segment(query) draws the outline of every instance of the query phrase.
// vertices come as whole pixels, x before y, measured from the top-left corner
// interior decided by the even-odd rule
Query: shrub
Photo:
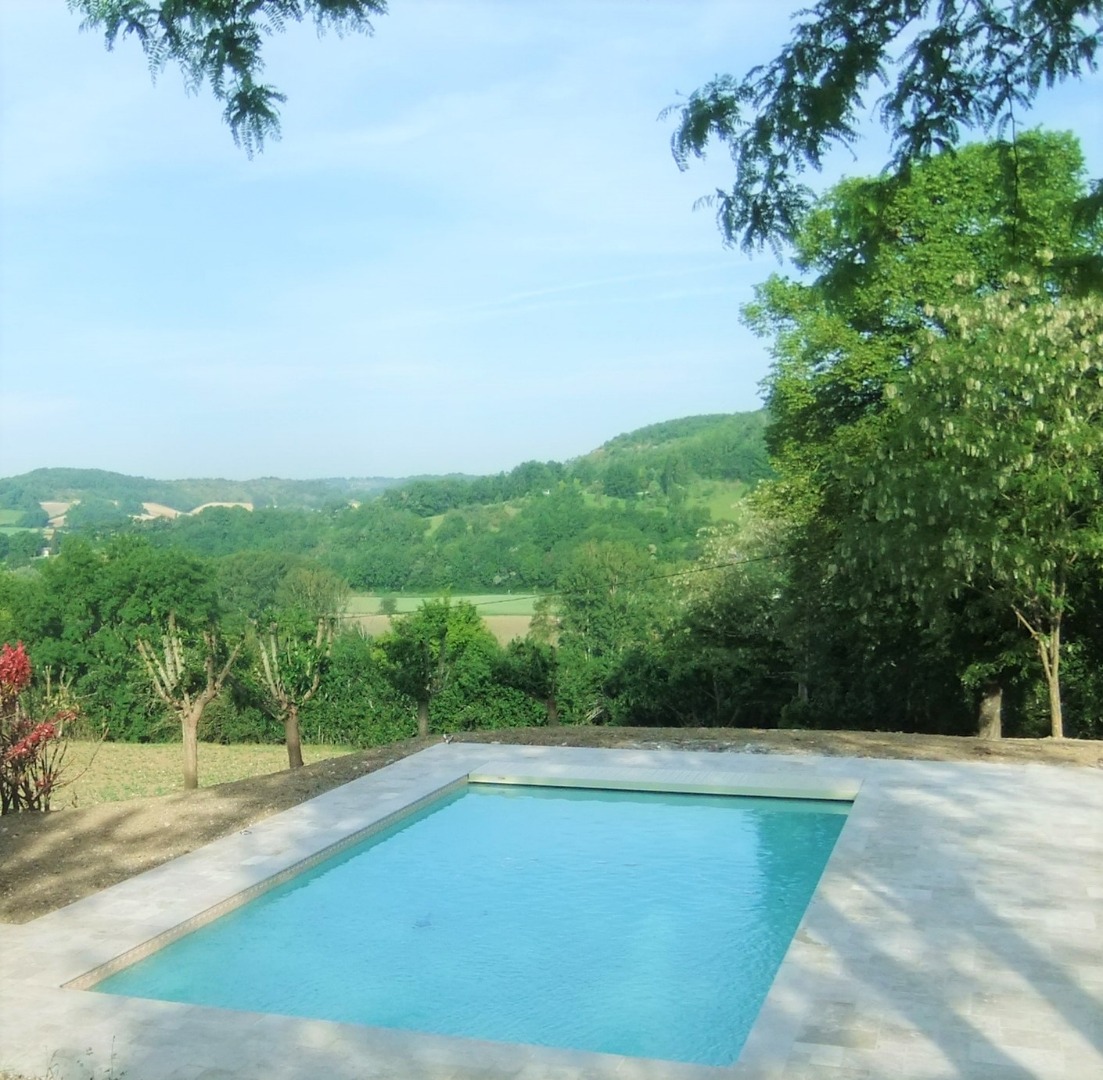
[[[51,795],[60,784],[61,769],[67,745],[64,733],[65,724],[76,716],[72,710],[59,710],[47,720],[38,720],[24,704],[23,696],[31,678],[31,664],[21,641],[14,648],[8,643],[0,650],[0,815],[21,810],[50,810]]]

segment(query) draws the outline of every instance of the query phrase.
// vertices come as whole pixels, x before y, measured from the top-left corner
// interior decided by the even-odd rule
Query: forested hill
[[[141,515],[145,503],[158,504],[185,514],[210,503],[241,503],[256,507],[282,506],[290,508],[312,509],[342,501],[371,497],[404,480],[383,478],[339,478],[297,481],[270,477],[241,481],[214,478],[202,479],[158,480],[96,469],[60,468],[41,468],[21,475],[0,480],[0,509],[34,511],[42,503],[108,504],[127,515]]]
[[[702,527],[718,520],[739,518],[741,496],[767,472],[762,413],[687,418],[621,435],[591,453],[566,463],[530,461],[491,477],[448,476],[374,482],[384,489],[366,490],[355,481],[155,481],[90,470],[41,470],[0,483],[0,560],[9,570],[30,564],[48,543],[51,552],[63,549],[67,537],[79,536],[99,546],[120,533],[137,534],[155,546],[176,548],[206,558],[270,556],[314,560],[364,591],[549,589],[581,548],[590,543],[621,543],[667,566],[681,565],[699,555]],[[43,534],[45,503],[56,528]]]
[[[597,449],[567,463],[527,461],[507,473],[481,477],[455,475],[408,478],[365,477],[288,480],[269,477],[240,481],[221,479],[158,480],[95,469],[44,468],[0,480],[0,510],[26,514],[18,524],[37,528],[47,523],[42,504],[71,504],[75,507],[69,525],[101,525],[143,515],[151,504],[185,514],[216,503],[242,504],[250,508],[323,509],[388,494],[387,502],[423,514],[439,514],[457,506],[491,504],[542,492],[559,482],[571,478],[605,494],[627,499],[689,485],[693,479],[739,481],[750,485],[769,472],[764,444],[765,410],[746,413],[697,416],[650,425],[615,437]]]

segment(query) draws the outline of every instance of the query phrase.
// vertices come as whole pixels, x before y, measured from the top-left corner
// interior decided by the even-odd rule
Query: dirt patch
[[[179,794],[129,800],[43,814],[9,815],[0,820],[0,922],[25,922],[240,829],[432,744],[436,738],[403,742],[326,760],[293,772],[285,771]],[[1054,766],[1103,767],[1103,741],[1010,740],[988,742],[975,739],[885,733],[575,727],[498,730],[457,736],[460,741],[760,753],[789,753],[949,761],[1036,762]]]

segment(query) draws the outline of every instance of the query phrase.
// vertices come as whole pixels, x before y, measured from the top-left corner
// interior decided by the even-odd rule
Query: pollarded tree
[[[347,605],[349,589],[345,581],[325,568],[301,565],[289,570],[279,583],[273,595],[274,608],[257,621],[255,669],[267,710],[283,725],[290,769],[303,766],[299,717],[300,711],[318,692],[330,660],[338,620]]]
[[[266,138],[279,138],[279,107],[287,98],[274,87],[259,81],[263,70],[262,48],[265,38],[284,29],[289,23],[312,19],[320,32],[330,28],[340,35],[349,31],[372,33],[371,17],[386,13],[386,0],[159,0],[68,0],[70,9],[85,15],[81,28],[103,31],[107,48],[112,50],[120,37],[134,36],[145,52],[154,77],[172,62],[180,65],[189,91],[198,91],[206,81],[224,108],[223,116],[235,141],[250,154],[262,148]]]
[[[204,711],[222,689],[238,657],[241,647],[239,642],[227,656],[215,628],[209,627],[200,632],[198,640],[186,641],[184,632],[177,624],[175,612],[169,612],[166,633],[162,635],[160,652],[145,638],[137,638],[137,648],[147,671],[155,694],[180,721],[184,751],[184,789],[193,791],[198,785],[197,752],[198,730]]]
[[[1012,279],[1005,290],[961,304],[943,313],[948,332],[928,335],[920,361],[886,392],[892,421],[874,458],[855,465],[865,489],[864,518],[854,520],[839,552],[872,576],[887,574],[921,605],[975,590],[1003,602],[1034,643],[1048,690],[1052,736],[1064,737],[1060,675],[1062,628],[1070,606],[1069,578],[1081,567],[1103,565],[1103,508],[1098,497],[1103,469],[1103,300],[1061,299],[1039,285]]]
[[[331,655],[337,619],[331,616],[320,616],[313,620],[302,611],[283,611],[257,633],[258,671],[267,708],[283,725],[290,769],[303,767],[299,718],[300,710],[313,699],[319,689]]]
[[[1017,115],[1029,108],[1042,88],[1095,71],[1103,27],[1102,0],[907,0],[822,0],[802,15],[780,55],[742,76],[720,75],[688,97],[671,143],[676,161],[684,168],[692,156],[703,157],[711,139],[726,144],[736,169],[732,189],[714,194],[718,222],[726,241],[750,249],[794,240],[813,197],[802,176],[819,168],[831,147],[854,145],[871,86],[880,82],[886,91],[875,103],[882,123],[892,136],[892,170],[904,176],[915,161],[957,145],[964,131],[1014,130]],[[1095,208],[1103,204],[1103,186],[1096,185]]]

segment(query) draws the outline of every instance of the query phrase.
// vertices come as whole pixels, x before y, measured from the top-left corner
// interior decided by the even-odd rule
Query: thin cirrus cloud
[[[633,0],[504,4],[497,0],[395,0],[372,36],[317,37],[312,27],[293,27],[266,43],[267,77],[289,96],[282,112],[284,137],[251,160],[234,147],[208,91],[188,97],[178,72],[167,68],[154,86],[137,43],[124,40],[112,54],[59,1],[1,0],[0,16],[0,364],[3,374],[0,476],[47,464],[103,467],[152,475],[372,475],[496,471],[526,459],[576,456],[623,430],[676,416],[756,407],[768,352],[739,322],[739,310],[777,263],[723,250],[710,213],[691,210],[698,196],[730,182],[730,163],[721,149],[683,175],[671,162],[666,107],[719,71],[739,73],[774,54],[787,37],[790,12],[743,0]],[[1081,130],[1090,159],[1100,138],[1096,80],[1055,93],[1054,121]],[[885,141],[875,134],[850,154],[836,155],[823,179],[878,170]]]

